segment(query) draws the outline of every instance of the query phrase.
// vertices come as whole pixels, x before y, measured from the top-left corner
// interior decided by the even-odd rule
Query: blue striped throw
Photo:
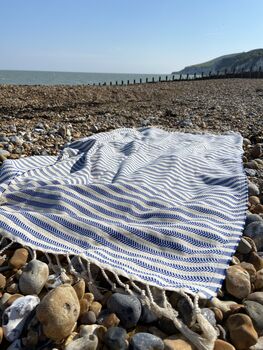
[[[0,214],[0,227],[2,235],[33,249],[56,254],[78,255],[103,268],[135,281],[169,290],[180,289],[206,297],[214,296],[221,285],[228,265],[240,239],[245,219],[247,200],[247,182],[242,165],[242,137],[235,133],[223,135],[193,134],[166,131],[155,127],[136,129],[125,128],[90,136],[67,145],[58,156],[37,156],[5,161],[1,167],[0,182],[1,199]]]

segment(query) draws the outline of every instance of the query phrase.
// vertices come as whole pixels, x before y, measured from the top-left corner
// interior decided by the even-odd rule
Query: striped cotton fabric
[[[242,165],[242,138],[239,134],[217,135],[169,132],[156,128],[131,129],[127,128],[93,135],[67,145],[58,156],[37,156],[5,161],[1,168],[0,182],[1,186],[0,227],[3,235],[34,249],[53,253],[79,255],[100,266],[131,279],[169,290],[183,289],[206,297],[215,295],[224,278],[226,269],[239,241],[244,224],[247,199],[247,184]]]

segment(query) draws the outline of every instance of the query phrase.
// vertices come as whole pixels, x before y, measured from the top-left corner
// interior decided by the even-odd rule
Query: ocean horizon
[[[31,85],[82,85],[105,84],[109,85],[111,82],[114,86],[117,81],[119,85],[123,82],[125,85],[129,79],[129,83],[139,83],[141,78],[144,83],[148,78],[148,81],[152,81],[153,77],[156,82],[160,76],[162,80],[165,80],[167,76],[169,81],[174,76],[175,80],[179,75],[163,74],[118,73],[103,73],[81,72],[44,71],[13,70],[0,70],[0,84]]]

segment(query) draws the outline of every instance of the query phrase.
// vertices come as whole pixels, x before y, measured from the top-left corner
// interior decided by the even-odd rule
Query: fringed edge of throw
[[[72,254],[63,254],[66,259],[66,263],[61,263],[61,254],[48,253],[33,249],[29,246],[24,246],[31,254],[31,260],[37,259],[37,254],[44,254],[49,267],[62,282],[67,284],[68,278],[66,272],[74,276],[78,279],[83,278],[87,285],[88,289],[94,296],[96,300],[101,301],[104,295],[100,292],[100,288],[96,283],[92,274],[91,266],[96,266],[101,272],[105,280],[110,286],[112,291],[122,291],[129,295],[135,295],[141,300],[142,304],[147,306],[157,317],[164,317],[171,320],[180,333],[184,335],[198,350],[213,350],[215,341],[217,338],[217,333],[215,329],[201,313],[199,305],[199,294],[193,294],[191,299],[188,291],[181,289],[174,291],[186,299],[192,309],[194,323],[198,324],[201,330],[201,334],[194,332],[178,317],[178,312],[172,306],[168,300],[166,290],[162,289],[143,283],[129,279],[123,282],[118,274],[110,269],[102,267],[98,264],[95,264],[85,257]],[[14,244],[22,244],[10,238],[9,235],[5,236],[2,231],[0,242],[0,256]],[[75,257],[82,271],[77,271],[73,265],[70,256]],[[3,266],[0,270],[2,272],[9,267]],[[158,293],[155,292],[158,289]]]

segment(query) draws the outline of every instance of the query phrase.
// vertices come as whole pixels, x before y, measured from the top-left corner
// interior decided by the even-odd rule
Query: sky
[[[170,73],[192,64],[200,63],[225,54],[246,51],[257,48],[263,48],[263,0],[0,0],[0,69],[90,72],[135,73]]]

